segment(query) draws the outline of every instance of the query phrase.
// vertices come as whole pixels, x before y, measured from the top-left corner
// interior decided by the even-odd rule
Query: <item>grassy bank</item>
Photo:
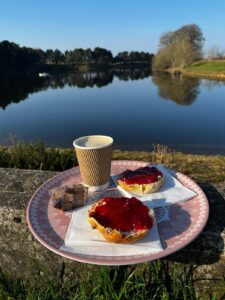
[[[122,159],[137,160],[155,163],[162,163],[168,167],[184,173],[190,176],[195,180],[213,183],[214,182],[221,182],[225,181],[225,156],[213,155],[215,156],[186,154],[179,152],[175,152],[165,146],[159,145],[154,145],[154,151],[150,152],[113,150],[113,159],[118,160]],[[77,165],[77,159],[73,149],[67,149],[49,148],[45,147],[43,143],[32,143],[28,144],[21,142],[19,142],[13,146],[9,147],[0,146],[0,167],[10,168],[33,169],[57,171],[63,171]]]
[[[197,76],[201,77],[221,79],[225,79],[225,61],[200,61],[183,70],[182,73],[186,75]]]
[[[225,80],[225,61],[219,60],[221,61],[214,61],[216,60],[210,61],[204,61],[204,60],[195,63],[188,67],[183,69],[184,68],[170,68],[162,70],[154,70],[157,71],[166,72],[172,74],[182,74],[186,76],[194,77],[207,78],[205,79]]]

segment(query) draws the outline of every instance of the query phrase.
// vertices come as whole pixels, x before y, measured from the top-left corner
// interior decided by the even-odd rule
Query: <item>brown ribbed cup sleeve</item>
[[[112,148],[113,147],[109,146],[108,147],[97,149],[84,149],[76,148],[76,152],[80,168],[81,175],[83,183],[84,184],[88,186],[100,186],[106,184],[109,180],[110,176],[111,162],[112,152]]]

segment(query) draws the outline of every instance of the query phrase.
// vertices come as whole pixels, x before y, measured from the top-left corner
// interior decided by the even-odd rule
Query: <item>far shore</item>
[[[89,64],[81,64],[83,63],[77,64],[42,64],[32,65],[22,70],[20,69],[16,70],[16,69],[5,68],[0,70],[0,73],[27,73],[25,72],[34,73],[43,73],[64,72],[93,72],[97,71],[114,70],[122,70],[140,68],[140,69],[145,68],[149,68],[150,71],[151,69],[151,63],[149,62],[133,61],[135,62],[108,63],[110,64],[99,64],[95,63]]]
[[[193,77],[203,79],[220,80],[225,80],[225,74],[217,73],[213,73],[211,74],[207,73],[193,72],[189,72],[184,69],[176,68],[170,68],[166,69],[154,69],[152,70],[152,74],[157,73],[166,73],[177,76]]]
[[[181,75],[189,77],[196,77],[206,79],[225,80],[225,61],[223,60],[213,60],[211,61],[205,60],[194,63],[190,66],[186,68],[170,68],[163,70],[153,70],[156,71],[161,71],[176,75]]]
[[[162,71],[165,72],[176,75],[182,75],[188,77],[193,77],[205,79],[218,80],[225,80],[225,74],[219,73],[214,73],[216,72],[210,73],[198,72],[194,72],[188,71],[184,69],[167,69]]]

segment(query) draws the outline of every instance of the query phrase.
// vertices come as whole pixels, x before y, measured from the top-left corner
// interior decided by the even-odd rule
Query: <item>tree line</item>
[[[153,56],[153,54],[146,52],[130,51],[132,52],[125,51],[121,52],[114,56],[111,51],[103,48],[97,47],[93,50],[89,48],[85,49],[80,48],[71,50],[67,50],[63,52],[58,49],[53,50],[49,49],[45,51],[41,49],[35,49],[28,47],[22,47],[17,44],[13,42],[6,41],[2,41],[0,44],[0,69],[11,69],[18,70],[23,69],[27,67],[40,64],[55,65],[65,65],[88,64],[110,65],[111,64],[136,63],[146,63],[150,64]]]

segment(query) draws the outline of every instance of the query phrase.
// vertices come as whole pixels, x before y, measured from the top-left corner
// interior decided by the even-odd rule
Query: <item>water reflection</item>
[[[66,86],[67,85],[70,87],[77,87],[82,88],[98,86],[96,87],[102,87],[112,83],[114,75],[112,71],[102,72],[103,71],[99,72],[75,72],[50,74],[46,79],[45,81],[48,86],[49,87],[54,89],[57,88],[62,88]]]
[[[40,140],[50,146],[71,147],[71,140],[79,136],[99,133],[114,136],[116,148],[135,150],[150,150],[152,144],[159,144],[168,145],[170,148],[193,153],[225,153],[225,141],[224,137],[225,123],[224,113],[225,107],[224,97],[225,85],[220,82],[178,77],[172,77],[168,74],[154,74],[150,77],[150,71],[138,68],[130,70],[124,69],[117,69],[83,73],[73,72],[51,74],[47,77],[40,77],[36,74],[10,75],[0,75],[0,136],[7,136],[9,131],[26,141]],[[28,102],[7,106],[11,103],[16,103],[28,98]],[[100,88],[107,85],[109,88]],[[202,96],[198,97],[201,90]],[[129,80],[122,82],[118,80]],[[173,101],[164,101],[168,99]]]
[[[139,68],[127,69],[128,68],[123,69],[117,68],[119,69],[114,69],[114,73],[116,77],[117,77],[121,80],[125,81],[132,80],[136,80],[143,79],[150,76],[151,74],[151,72],[149,68],[143,70]]]
[[[209,80],[203,79],[201,82],[202,86],[204,86],[207,90],[211,92],[215,87],[219,88],[217,87],[221,88],[225,86],[225,82],[224,80],[218,81],[220,80]]]
[[[38,74],[30,74],[26,73],[20,74],[4,74],[4,76],[0,76],[0,108],[4,109],[11,103],[17,103],[28,98],[29,94],[31,94],[42,90],[46,90],[49,88],[55,89],[60,88],[64,88],[65,86],[82,88],[91,87],[95,87],[95,86],[100,88],[108,85],[112,83],[114,76],[118,77],[121,80],[136,80],[145,78],[150,76],[150,68],[133,68],[131,69],[112,69],[103,71],[91,72],[70,72],[49,74],[49,76],[45,77],[39,77]]]
[[[94,72],[63,72],[51,74],[46,77],[39,77],[38,74],[30,74],[26,73],[22,74],[4,74],[4,76],[0,76],[0,108],[4,109],[11,103],[18,103],[23,100],[27,99],[30,94],[50,88],[55,89],[59,88],[61,89],[66,86],[82,88],[91,87],[98,87],[100,88],[112,84],[114,77],[126,81],[143,79],[152,75],[152,82],[158,87],[158,95],[162,98],[174,101],[180,105],[191,105],[196,99],[200,91],[199,87],[200,83],[200,80],[196,78],[186,78],[182,76],[172,76],[166,73],[157,73],[151,74],[150,68],[141,68],[123,69],[120,68],[116,69],[112,69]],[[208,89],[212,89],[216,85],[221,83],[214,81],[204,81]]]
[[[174,101],[178,104],[183,105],[191,105],[196,99],[200,91],[199,89],[200,81],[199,79],[195,78],[189,78],[178,75],[179,76],[172,75],[165,73],[157,73],[152,76],[152,81],[157,85],[158,89],[158,93],[161,98],[168,99]]]
[[[4,109],[11,103],[18,103],[23,100],[27,99],[28,95],[38,91],[47,89],[49,85],[45,85],[45,81],[44,78],[41,78],[36,75],[28,74],[22,74],[18,75],[12,74],[4,74],[4,76],[0,76],[0,108]]]

